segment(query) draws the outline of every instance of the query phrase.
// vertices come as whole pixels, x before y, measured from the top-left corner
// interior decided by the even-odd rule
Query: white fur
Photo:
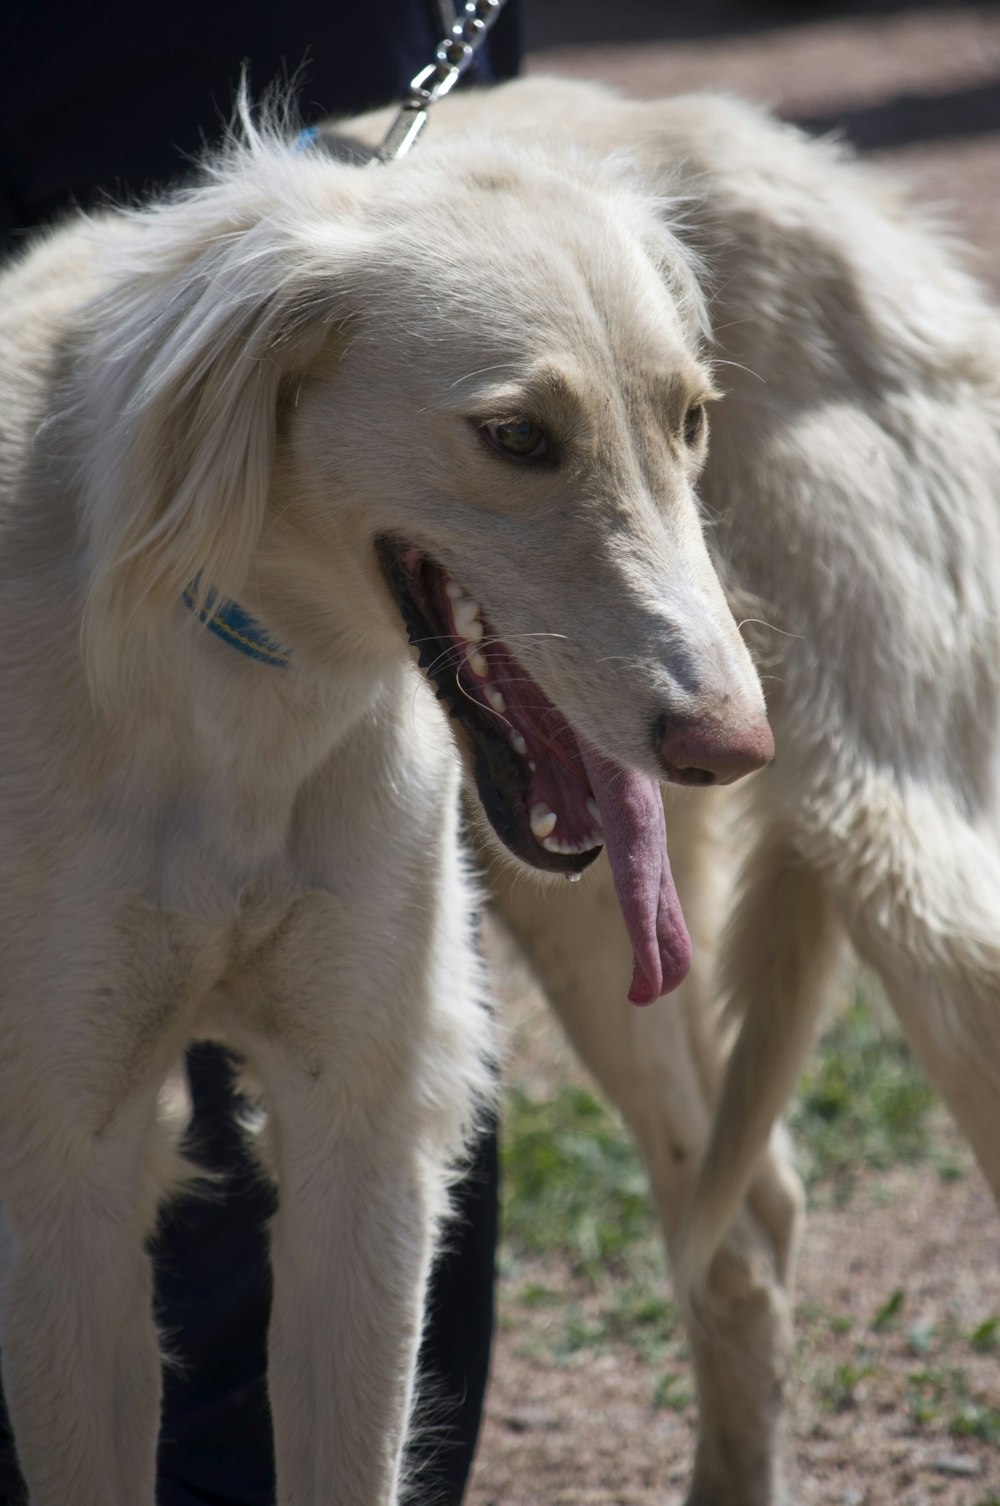
[[[389,530],[433,554],[474,594],[554,700],[606,755],[656,775],[651,729],[660,715],[761,720],[762,693],[706,550],[693,486],[704,448],[684,444],[684,413],[710,386],[694,260],[630,167],[481,137],[426,147],[388,170],[361,171],[250,131],[195,188],[141,211],[68,224],[12,267],[1,282],[0,825],[0,1338],[4,1384],[32,1506],[153,1506],[160,1366],[144,1244],[175,1168],[157,1104],[186,1043],[202,1035],[224,1040],[245,1058],[265,1098],[281,1205],[272,1229],[274,1296],[268,1368],[281,1506],[384,1506],[396,1500],[426,1276],[450,1170],[487,1091],[488,1029],[472,933],[474,902],[457,835],[459,768],[445,720],[408,660],[405,632],[376,560],[374,538]],[[259,665],[202,630],[181,598],[195,579],[250,610],[292,657],[287,670]],[[560,468],[518,466],[487,448],[477,428],[530,407],[563,436]]]

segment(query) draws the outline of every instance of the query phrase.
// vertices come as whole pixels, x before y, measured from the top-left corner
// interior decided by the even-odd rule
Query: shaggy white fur
[[[687,968],[687,939],[663,850],[658,777],[728,781],[772,752],[759,682],[708,556],[693,484],[705,454],[703,304],[692,261],[639,174],[580,153],[499,143],[493,133],[428,146],[386,170],[361,171],[249,127],[195,187],[142,210],[67,224],[2,278],[0,756],[0,1332],[4,1385],[32,1506],[153,1506],[160,1379],[145,1241],[176,1169],[158,1101],[186,1043],[209,1036],[236,1048],[262,1086],[280,1200],[271,1242],[275,1286],[268,1369],[281,1506],[382,1506],[396,1499],[426,1275],[451,1167],[487,1088],[488,1031],[458,828],[459,765],[445,719],[408,657],[407,629],[455,713],[492,826],[529,865],[575,874],[596,855],[602,818],[635,954],[633,994],[651,998]],[[220,599],[235,600],[289,656],[286,668],[264,665],[198,626]]]

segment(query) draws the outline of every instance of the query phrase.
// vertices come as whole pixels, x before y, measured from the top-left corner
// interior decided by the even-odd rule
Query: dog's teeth
[[[530,813],[530,824],[533,835],[547,847],[551,850],[551,835],[557,823],[557,815],[545,804],[540,802],[532,806]]]
[[[586,807],[596,824],[598,831],[603,831],[603,823],[599,807],[594,797],[589,797],[586,801]]]
[[[595,833],[580,843],[572,843],[565,839],[552,835],[542,839],[542,844],[548,851],[566,856],[582,855],[602,845],[602,837]],[[545,807],[534,807],[537,809]]]
[[[476,643],[482,640],[484,630],[480,615],[481,610],[479,604],[456,581],[449,579],[445,586],[445,592],[452,604],[452,614],[456,632],[467,641]]]
[[[482,653],[477,650],[467,655],[467,662],[477,676],[484,679],[488,677],[489,671],[487,660]]]
[[[484,633],[483,626],[478,614],[478,609],[474,603],[469,603],[467,608],[463,607],[455,610],[454,615],[455,628],[459,635],[466,641],[472,643],[478,643],[482,640]]]
[[[488,684],[483,689],[483,693],[489,705],[496,713],[503,714],[506,710],[506,703],[502,694],[495,686]]]
[[[541,839],[541,845],[547,850],[555,854],[566,856],[575,856],[588,849],[552,835]]]
[[[514,749],[520,756],[526,756],[527,752],[527,745],[523,736],[519,732],[514,732],[511,737],[511,742]]]
[[[480,606],[475,600],[463,593],[460,597],[452,597],[452,614],[456,629],[463,636],[478,641],[482,636],[483,629],[480,619]]]

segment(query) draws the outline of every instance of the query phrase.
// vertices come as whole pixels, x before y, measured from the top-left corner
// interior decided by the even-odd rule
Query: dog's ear
[[[282,389],[303,371],[342,315],[342,275],[352,231],[354,197],[347,188],[343,204],[327,191],[322,218],[302,204],[263,204],[259,182],[243,190],[229,180],[126,220],[107,240],[111,285],[91,309],[81,371],[86,432],[77,437],[85,457],[84,504],[89,582],[84,618],[84,652],[94,687],[108,691],[124,670],[124,648],[174,609],[185,592],[237,596],[262,530],[270,487],[278,405]],[[327,166],[326,173],[359,174]]]

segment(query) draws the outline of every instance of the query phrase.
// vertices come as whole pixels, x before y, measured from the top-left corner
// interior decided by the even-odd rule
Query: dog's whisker
[[[766,378],[762,375],[751,368],[741,363],[728,359],[717,358],[713,363],[716,367],[728,367],[742,371],[756,380],[766,385]]]
[[[455,379],[450,385],[449,391],[479,376],[501,371],[517,371],[517,365],[513,362],[504,362],[479,368]]]
[[[804,641],[804,635],[781,629],[776,624],[770,623],[763,619],[747,617],[740,620],[737,625],[740,631],[745,626],[757,626],[791,639]]]

